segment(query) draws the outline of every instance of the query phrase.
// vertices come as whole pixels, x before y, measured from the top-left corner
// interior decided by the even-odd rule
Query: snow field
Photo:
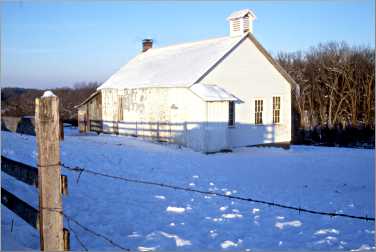
[[[250,249],[287,250],[341,250],[374,249],[374,223],[343,218],[313,215],[248,202],[244,202],[217,197],[129,183],[83,173],[77,183],[78,174],[62,168],[62,173],[69,177],[69,195],[63,199],[64,212],[97,232],[105,235],[125,247],[138,251],[161,250],[244,250]],[[374,216],[374,150],[296,146],[288,150],[273,148],[241,148],[232,153],[206,155],[173,145],[157,144],[130,137],[122,137],[107,135],[79,135],[73,128],[66,132],[61,151],[62,162],[70,166],[77,166],[111,174],[193,188],[249,197],[317,210],[343,212],[348,214]],[[39,249],[39,233],[30,227],[6,208],[2,206],[2,246]],[[2,132],[2,155],[30,164],[36,165],[36,145],[34,137]],[[2,186],[36,207],[38,198],[36,190],[2,173]],[[116,249],[105,241],[91,235],[72,223],[72,228],[78,233],[81,240],[90,250],[112,250]],[[77,240],[71,234],[71,245],[73,249],[81,249]],[[11,219],[15,220],[12,234],[10,232]]]

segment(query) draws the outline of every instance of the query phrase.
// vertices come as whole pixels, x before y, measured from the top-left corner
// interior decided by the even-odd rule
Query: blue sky
[[[371,0],[355,0],[331,1],[326,1],[208,1],[204,2],[194,1],[146,1],[43,1],[1,2],[1,86],[12,86],[42,88],[65,86],[71,86],[75,83],[85,81],[104,81],[117,70],[140,51],[142,39],[148,37],[153,38],[155,48],[177,43],[187,42],[228,35],[228,26],[226,18],[231,12],[245,8],[253,9],[258,19],[254,22],[254,35],[272,55],[282,51],[304,50],[321,42],[334,41],[345,41],[351,45],[375,46],[375,3]]]

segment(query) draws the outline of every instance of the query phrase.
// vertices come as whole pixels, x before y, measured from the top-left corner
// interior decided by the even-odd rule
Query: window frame
[[[282,99],[280,95],[274,95],[276,96],[272,96],[272,123],[275,124],[281,124],[281,107]],[[279,104],[278,109],[275,109],[276,106],[275,102],[275,98],[279,98]],[[277,112],[278,110],[278,117],[277,117],[275,112]],[[278,118],[278,122],[274,119]]]
[[[253,109],[253,121],[254,125],[258,126],[259,125],[264,125],[264,111],[265,105],[264,100],[266,99],[262,98],[255,98],[254,100],[253,98],[252,106],[254,106]],[[257,105],[257,102],[261,102],[261,106],[260,105]],[[256,116],[259,114],[261,114],[261,117]],[[261,110],[259,111],[257,109],[261,107]],[[261,119],[261,121],[257,122],[259,121],[256,119]]]

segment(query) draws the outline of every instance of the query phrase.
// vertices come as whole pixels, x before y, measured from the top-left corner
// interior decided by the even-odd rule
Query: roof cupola
[[[253,33],[253,22],[256,18],[255,14],[250,10],[248,9],[242,9],[244,10],[237,11],[232,13],[227,19],[229,21],[230,35],[231,36],[239,36],[249,32]]]

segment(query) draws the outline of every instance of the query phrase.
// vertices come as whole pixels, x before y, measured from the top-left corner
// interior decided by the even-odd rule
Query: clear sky
[[[272,55],[282,51],[287,52],[306,49],[321,42],[334,41],[345,41],[351,45],[362,45],[374,47],[375,42],[375,0],[296,1],[208,1],[204,2],[194,1],[150,1],[144,2],[126,1],[43,1],[1,2],[1,86],[13,86],[43,88],[65,86],[71,86],[75,83],[86,81],[104,81],[141,50],[141,39],[148,37],[153,38],[155,47],[225,36],[229,33],[226,18],[231,12],[245,8],[252,9],[257,17],[254,26],[254,35]]]

